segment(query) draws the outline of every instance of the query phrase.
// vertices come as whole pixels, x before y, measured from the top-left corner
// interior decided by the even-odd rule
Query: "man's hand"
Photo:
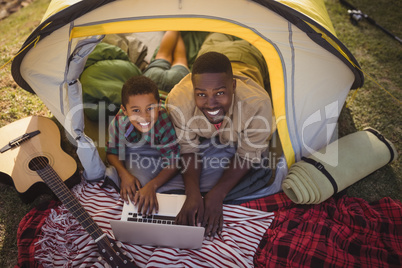
[[[128,172],[122,176],[121,175],[120,193],[123,199],[128,203],[128,199],[133,200],[134,200],[135,195],[137,190],[141,189],[141,185],[138,179],[129,173]]]
[[[156,195],[156,191],[157,187],[153,181],[149,181],[143,188],[139,189],[135,195],[134,200],[134,204],[137,205],[138,203],[138,211],[141,212],[142,210],[142,214],[150,215],[154,210],[156,214],[157,213],[159,208]]]
[[[200,193],[197,195],[191,196],[187,196],[186,200],[181,210],[177,216],[176,219],[177,224],[183,225],[196,226],[201,226],[202,218],[202,217],[204,213],[204,206],[203,199]]]
[[[216,234],[220,235],[223,227],[223,200],[219,194],[215,194],[211,191],[206,194],[204,200],[204,204],[205,208],[203,217],[202,226],[205,227],[205,235],[212,238]]]

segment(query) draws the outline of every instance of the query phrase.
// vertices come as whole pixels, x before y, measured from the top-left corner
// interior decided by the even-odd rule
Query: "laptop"
[[[163,247],[171,247],[185,249],[197,249],[201,248],[204,237],[205,228],[193,226],[177,225],[174,222],[176,216],[179,212],[184,203],[186,195],[164,194],[156,193],[159,207],[159,212],[148,217],[137,212],[137,207],[130,201],[128,204],[124,202],[122,213],[121,220],[110,220],[111,227],[114,235],[117,240],[134,244]]]

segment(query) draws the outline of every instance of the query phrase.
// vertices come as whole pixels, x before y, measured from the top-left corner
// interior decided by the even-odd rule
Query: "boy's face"
[[[232,98],[236,85],[236,80],[230,77],[225,73],[205,73],[193,75],[192,79],[194,91],[195,104],[203,113],[210,123],[215,124],[222,122],[232,103]]]
[[[128,102],[125,108],[122,104],[121,108],[126,116],[128,116],[131,123],[137,130],[143,133],[148,132],[154,125],[158,118],[159,104],[155,98],[153,94],[149,93],[150,94],[135,95],[129,96]]]

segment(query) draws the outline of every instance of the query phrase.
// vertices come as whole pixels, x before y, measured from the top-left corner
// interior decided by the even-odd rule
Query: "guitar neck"
[[[38,174],[66,207],[83,227],[90,235],[95,241],[104,234],[104,233],[97,224],[92,218],[86,210],[82,206],[77,199],[63,182],[62,180],[50,165],[46,165],[45,167],[36,171]]]

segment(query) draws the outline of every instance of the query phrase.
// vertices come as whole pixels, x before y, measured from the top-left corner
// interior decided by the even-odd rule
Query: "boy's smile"
[[[123,105],[121,107],[125,115],[128,116],[131,123],[137,130],[143,133],[148,132],[154,125],[158,118],[159,108],[159,104],[152,93],[147,94],[135,95],[129,96],[128,102],[125,109]]]

